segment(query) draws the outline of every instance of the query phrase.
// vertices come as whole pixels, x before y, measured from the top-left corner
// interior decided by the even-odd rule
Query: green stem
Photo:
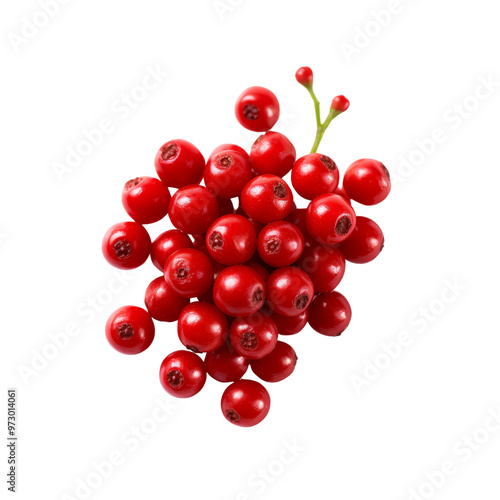
[[[324,123],[321,122],[320,111],[320,103],[317,98],[314,92],[312,84],[305,86],[309,93],[313,101],[314,105],[317,129],[315,139],[310,153],[316,153],[324,134],[333,119],[341,113],[335,110],[331,109]]]
[[[334,118],[340,114],[341,112],[331,109],[324,123],[319,122],[317,125],[317,130],[314,143],[311,150],[311,153],[316,153],[320,143],[322,139],[325,132]]]

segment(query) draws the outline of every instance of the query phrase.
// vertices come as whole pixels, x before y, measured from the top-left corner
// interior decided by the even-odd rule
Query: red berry
[[[316,245],[305,249],[301,257],[296,264],[296,266],[306,272],[310,278],[314,286],[315,293],[328,293],[333,291],[338,285],[342,279],[345,271],[345,259],[341,252],[336,248],[319,245]]]
[[[339,245],[339,249],[347,260],[354,263],[366,263],[371,261],[376,258],[381,251],[384,245],[384,236],[382,231],[378,225],[372,220],[368,218],[359,216],[356,220],[356,224],[354,229],[350,236]]]
[[[318,242],[324,245],[333,245],[339,243],[344,240],[351,234],[354,229],[356,218],[354,211],[348,202],[347,202],[340,196],[332,194],[324,194],[314,199],[309,205],[307,209],[306,221],[309,234]]]
[[[202,235],[192,235],[193,243],[193,248],[198,249],[204,249],[205,247],[205,234],[200,234]]]
[[[351,164],[347,169],[344,175],[343,182],[343,187],[350,198],[364,205],[374,205],[379,203],[387,197],[391,188],[390,174],[386,167],[380,162],[372,159],[361,159]]]
[[[339,95],[339,96],[334,97],[331,104],[331,109],[332,109],[340,113],[344,112],[345,111],[349,108],[350,103],[348,99],[344,96],[343,95]]]
[[[222,413],[228,421],[238,426],[245,427],[251,427],[261,422],[268,414],[270,407],[270,397],[268,392],[263,385],[258,382],[251,380],[238,380],[227,387],[222,396],[221,403]]]
[[[177,139],[165,143],[158,151],[155,158],[155,166],[158,176],[167,186],[178,188],[192,184],[199,184],[203,176],[203,172],[205,167],[205,160],[200,152],[194,145],[187,141],[181,139]]]
[[[186,248],[192,248],[193,244],[188,235],[176,229],[166,231],[158,236],[153,242],[151,246],[151,259],[153,263],[163,273],[166,261],[171,254],[178,250]]]
[[[167,259],[164,276],[167,283],[179,296],[187,298],[192,298],[203,294],[208,291],[214,280],[213,266],[210,260],[202,251],[194,249],[183,249],[175,252]]]
[[[217,201],[219,209],[219,216],[234,214],[234,206],[231,200],[231,199],[217,197]]]
[[[221,198],[233,198],[239,196],[245,185],[251,180],[253,176],[249,161],[242,155],[238,153],[227,150],[218,153],[209,159],[204,171],[204,180],[207,188]]]
[[[279,103],[274,93],[267,89],[259,86],[255,86],[247,89],[241,93],[236,102],[235,109],[235,114],[237,119],[242,126],[252,131],[259,132],[264,132],[270,130],[275,124],[279,118],[280,110]]]
[[[149,257],[151,242],[149,235],[145,228],[136,222],[128,221],[126,222],[118,223],[109,228],[103,237],[102,246],[102,251],[104,256],[108,263],[120,269],[133,269],[142,265]]]
[[[141,224],[145,224],[157,222],[166,216],[171,196],[169,191],[166,185],[156,178],[144,176],[129,180],[125,185],[122,192],[122,203],[128,215],[137,222]]]
[[[282,221],[277,221],[266,225],[259,235],[257,243],[257,249],[260,256],[264,262],[274,267],[288,266],[295,262],[301,255],[304,249],[305,241],[303,236],[299,228],[290,222]]]
[[[298,315],[304,311],[310,304],[314,296],[314,287],[308,275],[303,271],[294,267],[284,267],[278,269],[271,274],[267,282],[267,299],[276,313],[290,317]]]
[[[268,355],[261,359],[255,360],[251,362],[252,371],[261,379],[267,382],[279,382],[291,375],[295,368],[297,360],[297,356],[293,348],[288,344],[284,342],[278,341],[275,348]]]
[[[216,306],[224,313],[231,316],[248,316],[258,311],[264,303],[266,294],[265,285],[265,281],[258,271],[249,266],[231,266],[222,270],[215,281],[213,295]]]
[[[296,152],[294,146],[283,134],[276,132],[267,132],[266,134],[259,136],[252,146],[250,154],[250,159],[253,170],[258,174],[270,174],[282,177],[286,175],[293,167],[296,157]]]
[[[263,224],[286,218],[293,209],[293,195],[291,190],[284,180],[279,177],[272,175],[261,175],[251,180],[244,188],[241,195],[241,205],[246,214],[251,218]]]
[[[297,315],[292,317],[287,317],[274,312],[272,313],[271,317],[275,323],[279,334],[282,335],[293,335],[298,333],[304,328],[307,323],[308,319],[308,308],[304,310],[304,311]]]
[[[221,312],[212,304],[200,302],[196,302],[186,306],[181,312],[177,326],[179,339],[184,345],[188,349],[198,353],[203,352],[213,351],[221,347],[226,341],[229,331],[228,323],[225,315]]]
[[[235,215],[226,215],[216,220],[209,228],[206,235],[206,246],[208,251],[213,259],[221,264],[228,265],[242,264],[249,260],[255,252],[257,239],[255,229],[249,220],[242,216],[234,214]]]
[[[259,312],[250,316],[236,318],[231,325],[229,337],[232,346],[237,353],[251,360],[262,358],[270,353],[276,345],[278,337],[278,332],[274,321],[269,317]]]
[[[232,382],[240,379],[246,372],[250,362],[244,357],[238,354],[226,344],[215,351],[206,353],[205,362],[207,373],[213,378],[221,382]]]
[[[169,216],[172,223],[176,228],[190,234],[205,234],[210,225],[219,217],[219,210],[217,200],[214,194],[205,187],[197,185],[189,185],[178,190],[172,197],[169,207]]]
[[[105,331],[107,339],[111,346],[118,351],[125,354],[137,354],[142,352],[148,348],[154,340],[155,330],[154,324],[149,313],[140,307],[132,306],[123,306],[113,312],[107,321]]]
[[[198,355],[188,351],[179,350],[168,355],[163,361],[160,368],[160,381],[163,387],[170,395],[181,398],[186,398],[191,397],[198,393],[203,387],[206,381],[206,369],[204,363]]]
[[[159,321],[173,322],[177,320],[181,312],[189,303],[189,299],[181,297],[173,291],[173,290],[166,282],[162,275],[150,283],[146,290],[145,297],[145,304],[148,311],[153,318]]]
[[[309,67],[300,67],[296,72],[295,76],[297,81],[302,85],[306,87],[310,86],[313,82],[313,73],[311,68]]]
[[[245,159],[249,161],[249,156],[247,152],[241,147],[237,145],[227,143],[219,146],[214,149],[211,154],[210,153],[209,159],[219,153],[223,151],[230,151],[238,153],[242,155]]]
[[[316,153],[312,153],[298,159],[293,166],[291,179],[293,187],[299,195],[306,199],[311,200],[322,194],[334,192],[338,185],[339,179],[339,171],[334,161],[326,155]]]
[[[326,294],[321,294],[316,297],[309,308],[309,324],[314,330],[324,335],[331,336],[338,336],[346,329],[350,322],[351,318],[351,308],[346,298],[338,292],[334,292]]]

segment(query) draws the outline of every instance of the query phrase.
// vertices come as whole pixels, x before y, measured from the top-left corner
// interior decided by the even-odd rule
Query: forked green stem
[[[336,110],[331,109],[324,123],[321,122],[320,111],[320,104],[314,92],[312,84],[306,86],[307,89],[314,103],[315,114],[316,118],[316,123],[317,129],[315,139],[310,153],[316,153],[325,132],[333,119],[342,113]]]

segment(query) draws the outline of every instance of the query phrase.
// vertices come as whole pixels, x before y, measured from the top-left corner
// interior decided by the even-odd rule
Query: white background
[[[498,217],[500,87],[498,11],[493,1],[409,0],[315,1],[221,0],[217,9],[211,1],[69,1],[41,28],[25,28],[41,9],[35,0],[1,3],[1,134],[0,257],[4,387],[18,388],[18,499],[108,498],[269,499],[338,498],[383,500],[499,498],[500,427],[488,416],[499,412]],[[221,142],[237,142],[248,148],[257,135],[240,128],[232,111],[236,96],[249,85],[263,85],[276,92],[284,112],[278,128],[293,141],[300,156],[308,152],[314,136],[314,114],[307,92],[295,82],[294,71],[303,64],[313,67],[324,116],[332,96],[345,93],[352,107],[332,124],[320,149],[335,160],[342,171],[357,158],[370,157],[384,161],[395,180],[390,198],[379,207],[356,207],[358,213],[376,219],[386,234],[386,246],[379,259],[365,266],[349,265],[339,289],[353,306],[353,322],[340,338],[323,337],[308,328],[290,339],[300,358],[294,375],[271,387],[272,409],[263,423],[248,430],[229,425],[218,408],[224,386],[210,379],[202,392],[191,400],[172,400],[157,381],[161,359],[180,346],[173,324],[158,324],[156,340],[148,351],[134,358],[118,354],[105,343],[104,324],[111,311],[124,304],[142,305],[145,287],[158,273],[151,263],[126,275],[131,278],[119,293],[108,291],[116,272],[101,258],[101,237],[110,224],[127,219],[120,202],[121,187],[131,177],[154,174],[153,159],[157,148],[172,137],[194,141],[205,156]],[[111,120],[113,128],[79,165],[59,178],[53,168],[103,119]],[[169,74],[146,94],[137,89],[151,67]],[[110,459],[121,457],[104,479],[93,465]],[[131,109],[118,102],[131,92],[143,99]],[[158,403],[172,406],[168,419],[157,424],[163,413]],[[149,226],[153,238],[168,226]],[[482,79],[497,82],[488,92],[481,84]],[[392,345],[394,360],[386,356],[383,345]],[[135,428],[141,428],[142,442],[131,438]],[[408,340],[403,348],[393,345],[402,336]],[[434,474],[444,463],[449,475]],[[424,143],[427,154],[419,153],[417,142]],[[78,328],[72,338],[60,332]],[[54,349],[55,334],[64,345]],[[349,43],[356,52],[345,55]]]

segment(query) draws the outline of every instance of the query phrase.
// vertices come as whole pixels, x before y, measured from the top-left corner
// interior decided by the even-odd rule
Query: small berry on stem
[[[332,101],[329,114],[324,122],[321,122],[320,111],[320,104],[313,90],[313,74],[311,69],[307,67],[301,67],[296,73],[296,80],[307,89],[314,103],[317,129],[315,140],[310,153],[316,153],[320,143],[326,130],[334,118],[348,109],[349,105],[349,101],[343,96],[336,96]]]

